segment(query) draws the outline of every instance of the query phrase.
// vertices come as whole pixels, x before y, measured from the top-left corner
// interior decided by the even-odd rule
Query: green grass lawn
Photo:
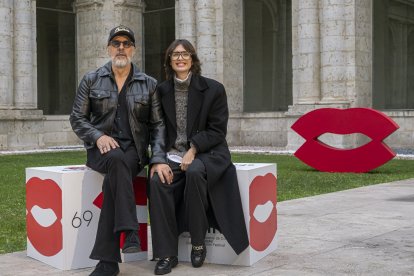
[[[305,165],[293,156],[281,155],[249,154],[232,154],[233,162],[266,163],[276,163],[278,171],[278,201],[281,201],[337,191],[375,184],[410,178],[414,178],[414,160],[393,160],[381,167],[368,173],[362,174],[340,173],[321,173]],[[10,252],[24,250],[26,246],[25,213],[25,168],[30,167],[84,164],[87,156],[84,151],[72,152],[42,153],[19,155],[6,155],[0,156],[0,254]]]

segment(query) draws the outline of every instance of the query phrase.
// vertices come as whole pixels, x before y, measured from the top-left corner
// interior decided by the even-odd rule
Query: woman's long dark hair
[[[171,63],[171,55],[173,51],[177,46],[182,45],[185,50],[191,54],[192,61],[192,65],[190,69],[193,75],[200,75],[201,73],[201,64],[194,47],[188,40],[184,39],[177,39],[171,43],[168,47],[165,54],[164,66],[166,75],[166,79],[169,80],[173,78],[175,74],[175,72],[172,67],[170,63]]]

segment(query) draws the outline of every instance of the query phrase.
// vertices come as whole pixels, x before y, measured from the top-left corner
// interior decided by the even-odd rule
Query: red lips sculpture
[[[36,177],[32,177],[27,181],[26,188],[26,204],[27,214],[26,218],[27,222],[27,235],[29,240],[39,253],[45,256],[54,256],[62,250],[63,246],[63,240],[62,225],[61,221],[62,217],[62,193],[61,189],[57,183],[50,179],[41,179]],[[51,209],[57,217],[53,224],[47,227],[44,227],[37,222],[32,213],[32,209],[34,206],[38,206],[43,209]]]
[[[277,229],[277,211],[276,207],[277,201],[277,179],[273,174],[269,173],[264,176],[259,176],[255,177],[250,185],[249,190],[250,198],[249,196],[250,234],[250,244],[253,249],[260,252],[268,248],[275,236]],[[255,218],[254,213],[255,209],[260,205],[264,205],[270,201],[272,207],[266,220],[262,222],[259,221]]]
[[[291,128],[307,140],[295,153],[295,156],[308,165],[320,171],[327,172],[353,172],[358,173],[367,172],[376,168],[384,164],[395,157],[395,153],[382,141],[400,127],[395,122],[384,114],[376,110],[368,108],[351,108],[347,109],[323,108],[311,111],[301,117],[293,124]],[[327,132],[342,135],[357,133],[361,133],[371,138],[370,142],[360,147],[352,149],[340,149],[329,146],[318,140],[319,136]]]

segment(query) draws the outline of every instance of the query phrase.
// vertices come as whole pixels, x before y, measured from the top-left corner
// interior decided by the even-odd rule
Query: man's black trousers
[[[120,236],[121,232],[129,230],[138,230],[139,225],[137,220],[136,207],[132,181],[141,169],[139,166],[139,159],[135,146],[130,146],[125,151],[120,148],[113,149],[104,154],[100,153],[99,149],[95,148],[87,150],[87,161],[86,165],[96,171],[105,174],[103,185],[103,203],[100,215],[95,244],[92,250],[90,257],[92,259],[114,262],[122,262],[120,255]]]

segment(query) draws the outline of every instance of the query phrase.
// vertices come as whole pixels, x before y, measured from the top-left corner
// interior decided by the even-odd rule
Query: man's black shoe
[[[157,275],[162,275],[167,274],[171,272],[172,268],[176,267],[178,263],[178,258],[175,256],[171,256],[173,257],[162,258],[158,261],[155,267],[154,274]]]
[[[138,231],[127,231],[125,232],[126,236],[122,250],[122,253],[136,253],[141,251],[141,248],[139,238],[137,232]]]
[[[92,273],[91,272],[90,276],[115,276],[119,274],[119,268],[118,263],[114,262],[99,261]]]
[[[192,246],[191,255],[191,260],[192,266],[197,268],[202,266],[206,257],[206,252],[207,252],[205,244],[198,246]]]

